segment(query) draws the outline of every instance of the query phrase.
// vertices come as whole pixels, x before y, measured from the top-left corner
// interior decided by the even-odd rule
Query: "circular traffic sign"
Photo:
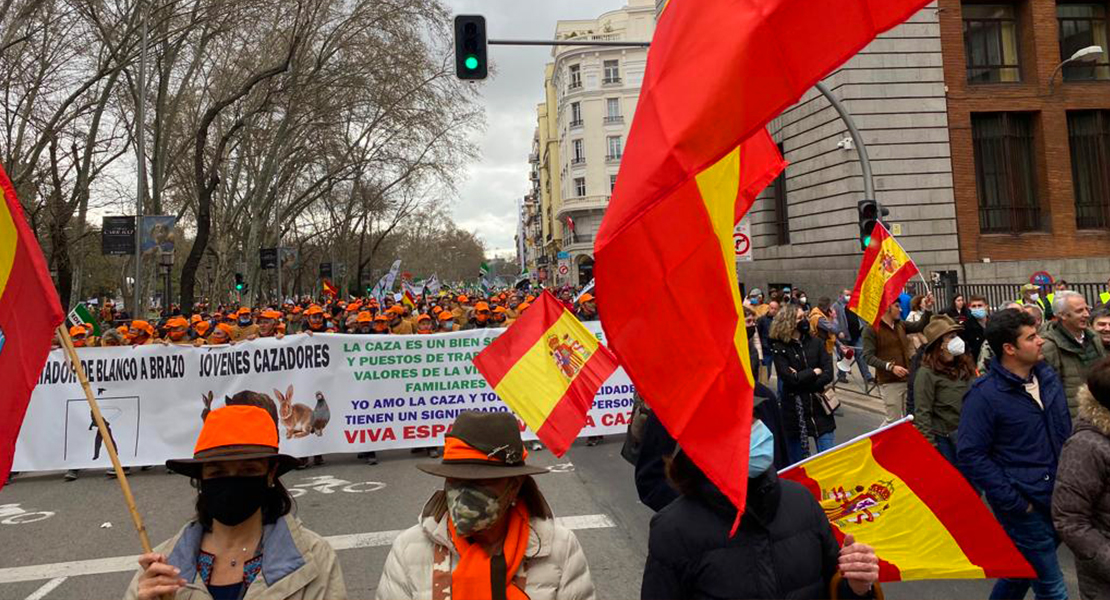
[[[1033,274],[1030,279],[1030,283],[1042,287],[1048,287],[1054,284],[1054,279],[1047,271],[1040,271]]]
[[[749,237],[743,233],[735,232],[734,235],[734,247],[736,256],[741,256],[747,254],[751,247],[751,243]]]
[[[559,274],[562,275],[567,275],[569,272],[569,267],[566,265],[560,265],[559,268]]]

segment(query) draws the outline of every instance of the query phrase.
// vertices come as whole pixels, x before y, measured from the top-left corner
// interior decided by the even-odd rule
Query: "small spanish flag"
[[[598,389],[612,374],[618,366],[614,355],[570,312],[546,289],[531,307],[504,333],[473,359],[473,363],[500,397],[536,434],[543,443],[557,456],[563,456],[586,422],[587,415]]]
[[[780,478],[802,483],[818,500],[840,541],[848,534],[873,547],[880,562],[880,582],[931,579],[1036,578],[1036,574],[965,479],[927,442],[908,418],[781,471]]]
[[[896,301],[906,283],[919,272],[913,261],[884,226],[879,222],[874,229],[870,244],[865,252],[848,308],[866,322],[875,325],[892,303]]]
[[[322,290],[324,294],[334,297],[338,296],[338,289],[332,283],[329,279],[325,278],[322,283]]]
[[[5,171],[0,165],[0,285],[0,379],[5,387],[5,393],[0,396],[0,489],[7,480],[14,455],[15,445],[31,395],[50,351],[51,341],[64,316],[41,250],[25,219],[13,187]]]

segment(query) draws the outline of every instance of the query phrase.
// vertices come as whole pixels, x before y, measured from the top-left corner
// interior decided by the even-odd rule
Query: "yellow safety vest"
[[[1100,293],[1100,304],[1110,304],[1110,291]]]

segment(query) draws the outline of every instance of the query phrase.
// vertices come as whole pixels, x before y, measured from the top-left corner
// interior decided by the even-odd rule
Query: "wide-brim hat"
[[[963,327],[957,323],[950,317],[946,315],[941,315],[932,318],[929,323],[925,328],[924,333],[926,340],[926,347],[930,347],[938,340],[942,338],[947,334],[954,331],[957,332],[963,331]]]
[[[205,463],[260,459],[275,459],[277,466],[277,477],[300,465],[299,459],[279,452],[279,446],[277,425],[268,411],[258,406],[248,405],[230,405],[211,411],[207,416],[196,444],[193,459],[168,459],[165,466],[173,472],[199,479]]]
[[[510,412],[490,412],[466,411],[459,414],[450,432],[446,434],[441,462],[420,464],[416,467],[426,473],[441,477],[457,479],[495,479],[548,473],[548,468],[530,466],[525,463],[527,452],[522,441],[517,420]]]

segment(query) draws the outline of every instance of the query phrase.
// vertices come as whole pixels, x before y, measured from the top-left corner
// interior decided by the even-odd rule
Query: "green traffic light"
[[[864,238],[864,245],[867,247],[869,247],[871,242],[871,236],[868,236]]]
[[[479,66],[479,59],[475,56],[471,55],[466,57],[464,63],[467,69],[476,70]]]

